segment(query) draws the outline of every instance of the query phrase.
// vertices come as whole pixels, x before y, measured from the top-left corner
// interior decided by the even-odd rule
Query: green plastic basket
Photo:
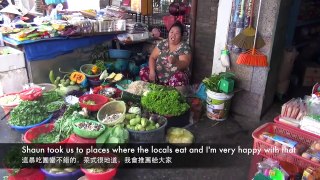
[[[74,120],[73,127],[73,132],[77,135],[84,138],[97,138],[101,133],[105,131],[105,126],[99,122],[93,120],[83,119],[79,119],[75,121]],[[102,128],[98,131],[92,131],[81,129],[74,124],[78,123],[79,122],[87,122],[94,123],[98,125],[102,125]]]
[[[97,118],[100,123],[107,125],[115,125],[123,122],[125,118],[126,109],[126,105],[124,101],[112,101],[108,103],[101,107],[97,114]],[[116,114],[117,113],[122,113],[122,116],[121,116],[116,120],[112,122],[109,123],[103,122],[103,119],[108,115]]]

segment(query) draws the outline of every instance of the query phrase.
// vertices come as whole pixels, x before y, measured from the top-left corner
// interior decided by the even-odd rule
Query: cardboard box
[[[22,51],[6,46],[2,47],[0,47],[0,53],[1,51],[0,60],[0,72],[4,72],[13,70],[26,67],[25,66],[25,61],[24,54]],[[4,52],[8,52],[10,54],[3,54]]]

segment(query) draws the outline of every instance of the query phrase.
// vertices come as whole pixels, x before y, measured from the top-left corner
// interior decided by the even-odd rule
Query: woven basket
[[[126,109],[126,105],[124,101],[112,101],[106,104],[98,111],[97,116],[98,121],[104,124],[109,125],[113,125],[117,124],[122,123],[125,118]],[[109,123],[103,122],[103,119],[108,115],[116,114],[117,113],[122,113],[122,114],[118,119],[114,121]]]

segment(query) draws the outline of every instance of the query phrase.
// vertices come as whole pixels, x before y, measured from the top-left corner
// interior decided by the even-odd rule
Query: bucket
[[[218,121],[222,121],[226,119],[227,119],[231,103],[231,99],[233,96],[233,94],[218,93],[208,90],[206,91],[207,97],[207,117],[210,119]]]

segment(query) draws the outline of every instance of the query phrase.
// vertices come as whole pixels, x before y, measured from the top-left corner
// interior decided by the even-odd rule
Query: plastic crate
[[[280,121],[279,122],[280,116],[278,116],[274,118],[274,122],[280,124],[284,126],[288,126],[287,127],[295,129],[296,131],[300,131],[304,133],[308,134],[312,136],[318,137],[320,140],[320,136],[317,135],[303,130],[299,128],[292,126],[289,125]]]
[[[292,153],[286,152],[279,150],[279,152],[266,152],[265,149],[274,149],[279,148],[275,145],[266,142],[258,138],[264,132],[272,133],[285,137],[303,144],[309,146],[315,141],[320,139],[316,136],[314,136],[301,131],[296,130],[296,129],[285,126],[281,124],[273,123],[267,123],[257,128],[252,134],[253,139],[254,137],[254,143],[253,148],[256,149],[261,149],[260,155],[264,157],[270,158],[281,161],[285,161],[293,164],[304,169],[308,167],[320,168],[320,163],[317,163],[305,158],[304,158],[299,154]]]

